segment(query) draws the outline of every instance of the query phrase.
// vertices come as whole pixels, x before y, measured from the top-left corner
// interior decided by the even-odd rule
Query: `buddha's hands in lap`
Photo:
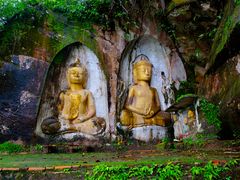
[[[73,121],[73,124],[80,123],[84,122],[90,118],[84,115],[80,115],[82,116],[78,116],[78,118]]]
[[[149,107],[146,112],[147,112],[145,116],[145,118],[152,118],[154,115],[155,117],[155,115],[160,109],[159,108],[155,108],[155,109],[151,107]]]

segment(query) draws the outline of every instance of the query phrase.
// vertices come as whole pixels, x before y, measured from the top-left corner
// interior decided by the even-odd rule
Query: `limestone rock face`
[[[9,139],[15,139],[29,140],[32,138],[34,129],[36,123],[37,109],[39,101],[40,101],[41,91],[45,75],[48,67],[48,63],[31,57],[23,56],[12,56],[11,63],[5,63],[0,70],[0,86],[1,84],[0,93],[0,131],[1,141]]]
[[[220,68],[214,73],[201,80],[200,84],[199,85],[199,93],[210,99],[218,104],[219,104],[221,112],[221,120],[223,121],[223,125],[224,127],[228,126],[233,131],[240,128],[239,122],[240,120],[240,99],[239,101],[240,93],[240,55],[238,55],[230,59]]]
[[[39,22],[27,17],[12,20],[8,27],[8,31],[4,31],[0,32],[0,47],[2,50],[0,60],[9,61],[8,57],[13,54],[19,54],[28,56],[33,58],[24,58],[27,63],[21,71],[15,65],[11,65],[12,70],[8,77],[1,76],[2,82],[9,81],[6,86],[1,84],[0,92],[1,100],[6,102],[1,103],[1,118],[0,129],[2,134],[6,133],[6,140],[16,137],[24,136],[29,140],[33,134],[37,122],[36,115],[39,108],[41,92],[45,83],[45,77],[54,72],[49,70],[47,73],[48,64],[54,63],[58,65],[62,63],[62,59],[67,59],[70,49],[68,49],[69,45],[76,43],[80,43],[93,52],[98,60],[99,66],[105,77],[104,81],[105,85],[97,91],[93,91],[95,97],[97,111],[96,115],[108,119],[106,125],[106,130],[113,139],[117,135],[116,126],[119,106],[118,86],[119,74],[122,67],[121,63],[130,55],[134,57],[134,53],[144,53],[154,60],[157,68],[154,72],[154,77],[152,82],[157,88],[160,94],[161,106],[163,110],[170,106],[172,102],[164,96],[168,92],[162,92],[163,87],[169,88],[173,81],[177,87],[181,81],[186,79],[186,73],[182,61],[174,44],[164,30],[158,30],[157,19],[145,18],[140,27],[134,27],[127,32],[121,29],[117,24],[114,31],[104,31],[101,27],[93,25],[94,30],[84,29],[79,21],[68,21],[68,19],[60,14],[48,12],[50,14],[43,14]],[[53,83],[47,86],[53,86],[52,90],[56,93],[54,97],[47,100],[50,102],[56,100],[57,93],[56,88],[64,89],[66,84],[60,81],[57,85],[57,80],[53,78]],[[21,31],[16,38],[14,35],[16,30],[16,24],[21,24],[22,20],[25,24],[21,26]],[[165,83],[162,80],[157,82],[158,77],[163,71],[167,79]],[[94,76],[91,76],[92,80],[88,88],[90,89],[96,85]],[[90,58],[85,65],[91,67],[93,67],[94,59]],[[133,46],[136,39],[140,39],[140,37],[143,37],[139,45],[142,47]],[[5,70],[9,65],[4,65],[1,70],[3,75]],[[25,70],[29,71],[30,75],[25,76]],[[14,80],[19,78],[20,86]],[[96,72],[95,68],[92,68],[90,73]],[[36,60],[30,65],[33,59],[42,59],[38,61]],[[100,99],[104,96],[104,102]],[[132,84],[129,80],[127,85]],[[80,56],[87,56],[84,53]],[[59,53],[64,49],[64,53]],[[19,62],[14,64],[21,64],[19,59]],[[11,87],[17,85],[15,89]],[[8,86],[10,90],[5,90]],[[49,104],[48,108],[53,108]],[[14,103],[8,103],[9,100]]]

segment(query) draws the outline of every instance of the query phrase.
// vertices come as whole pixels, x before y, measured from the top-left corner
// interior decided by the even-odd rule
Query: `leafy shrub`
[[[200,102],[200,108],[204,115],[209,125],[214,125],[218,131],[221,127],[221,122],[218,117],[219,117],[219,113],[220,111],[218,106],[213,104],[209,102],[205,99],[201,99]]]
[[[128,24],[131,24],[129,16],[123,5],[129,2],[125,0],[120,2],[114,2],[110,0],[66,0],[59,0],[55,1],[45,0],[7,0],[9,1],[0,0],[0,31],[8,21],[15,16],[21,15],[25,12],[33,11],[34,9],[38,8],[49,11],[58,12],[62,14],[69,19],[76,19],[78,20],[87,26],[92,23],[97,24],[109,30],[114,22],[112,19],[116,19],[117,20],[121,19],[125,19]]]
[[[162,168],[158,168],[157,173],[157,177],[160,179],[166,179],[177,180],[182,179],[183,173],[181,166],[179,164],[175,165],[170,162],[166,166]]]
[[[0,145],[0,152],[14,153],[21,152],[25,149],[24,148],[22,145],[12,143],[7,141],[8,142],[5,142],[1,144]]]
[[[192,179],[198,178],[202,177],[207,180],[218,179],[222,179],[222,173],[227,172],[231,170],[230,168],[238,164],[238,161],[236,160],[232,160],[228,162],[223,166],[218,165],[214,165],[211,161],[207,163],[204,167],[198,167],[196,166],[192,167],[190,171],[192,176]],[[227,176],[226,180],[228,178]]]
[[[182,98],[184,96],[190,95],[194,95],[195,89],[195,84],[193,80],[191,81],[182,81],[180,82],[179,91],[178,89],[175,93],[176,99],[178,99],[178,100]]]
[[[180,179],[183,175],[183,173],[180,165],[175,165],[169,162],[166,166],[150,165],[149,166],[145,165],[133,167],[124,166],[122,165],[109,167],[105,165],[100,165],[93,168],[93,172],[91,173],[87,173],[85,178],[90,180],[97,179],[101,180],[104,179],[116,180],[119,179],[147,179],[151,178],[164,179]]]
[[[42,152],[43,150],[43,145],[39,144],[35,144],[37,145],[33,146],[34,151],[38,152]]]
[[[203,146],[205,141],[202,139],[185,138],[186,139],[183,139],[184,146],[187,148],[198,147],[202,147]]]

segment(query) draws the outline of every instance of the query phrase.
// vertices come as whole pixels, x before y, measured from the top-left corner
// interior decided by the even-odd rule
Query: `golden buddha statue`
[[[158,94],[157,90],[149,85],[151,80],[152,72],[152,64],[148,61],[147,57],[142,57],[141,59],[133,64],[133,71],[134,85],[130,87],[125,105],[120,117],[120,121],[123,126],[128,126],[129,129],[136,127],[148,126],[149,125],[165,126],[169,125],[171,118],[170,113],[160,111],[160,103]]]
[[[104,131],[106,124],[103,118],[96,117],[96,110],[93,95],[89,90],[85,89],[87,81],[88,74],[86,68],[82,66],[79,61],[70,66],[67,70],[67,79],[69,87],[65,92],[61,92],[59,96],[59,102],[58,107],[59,115],[59,119],[63,119],[67,127],[67,131],[73,131],[85,133],[94,135]]]

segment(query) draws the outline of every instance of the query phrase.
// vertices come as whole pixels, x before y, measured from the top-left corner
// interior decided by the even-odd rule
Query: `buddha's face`
[[[152,72],[152,68],[151,65],[147,64],[141,64],[143,65],[138,65],[140,66],[136,67],[136,72],[137,80],[140,81],[150,81],[151,79]]]
[[[84,77],[86,73],[85,72],[83,68],[79,67],[71,67],[73,68],[69,68],[68,73],[68,78],[70,83],[75,84],[83,84],[85,79],[85,77]]]

